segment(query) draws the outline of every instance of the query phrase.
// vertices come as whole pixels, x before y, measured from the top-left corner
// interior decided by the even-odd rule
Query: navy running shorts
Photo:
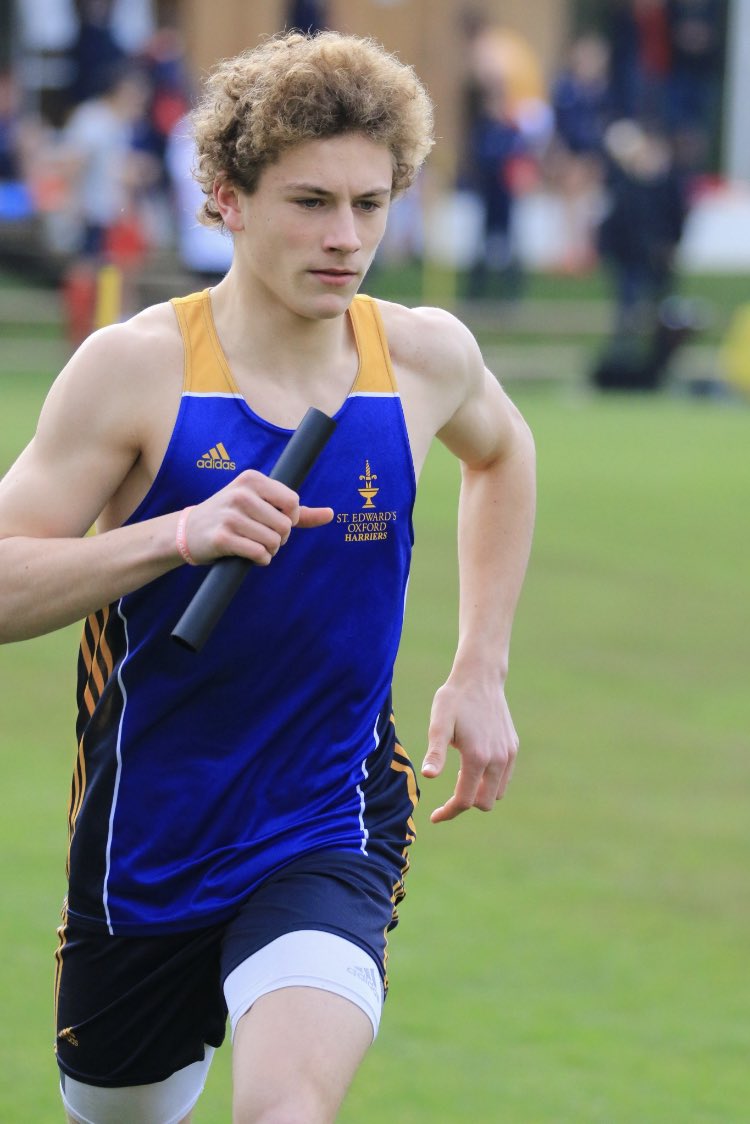
[[[193,931],[149,937],[116,937],[68,919],[60,930],[56,987],[57,1060],[63,1074],[86,1084],[112,1088],[160,1082],[187,1065],[203,1059],[205,1044],[218,1048],[224,1040],[227,1012],[223,989],[224,980],[238,965],[282,935],[299,930],[318,930],[339,936],[363,949],[379,967],[385,988],[386,935],[397,923],[395,904],[404,894],[401,878],[391,867],[356,852],[325,851],[308,855],[282,868],[257,888],[231,920]]]

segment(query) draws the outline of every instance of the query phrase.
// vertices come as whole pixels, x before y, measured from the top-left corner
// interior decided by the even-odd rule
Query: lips
[[[325,284],[338,285],[343,285],[357,277],[356,271],[333,269],[310,270],[313,275]]]

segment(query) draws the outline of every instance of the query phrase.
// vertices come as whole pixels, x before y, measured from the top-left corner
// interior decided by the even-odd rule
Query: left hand
[[[450,820],[473,807],[489,812],[505,792],[511,777],[518,749],[519,742],[502,688],[495,683],[491,685],[474,682],[460,687],[449,680],[437,692],[433,702],[429,730],[429,745],[422,767],[422,775],[428,779],[436,777],[443,771],[449,746],[456,748],[460,756],[461,764],[453,794],[444,804],[433,811],[430,818],[432,823]]]

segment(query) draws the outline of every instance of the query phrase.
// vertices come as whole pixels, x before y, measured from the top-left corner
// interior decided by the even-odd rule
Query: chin
[[[312,302],[304,309],[300,309],[300,314],[309,319],[318,320],[334,319],[341,316],[346,312],[354,298],[354,292],[349,292],[345,294],[329,295]]]

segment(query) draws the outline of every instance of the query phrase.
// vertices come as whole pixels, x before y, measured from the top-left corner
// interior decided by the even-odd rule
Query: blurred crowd
[[[670,354],[699,325],[695,309],[675,298],[675,264],[689,209],[710,179],[716,158],[714,146],[719,130],[727,12],[725,0],[611,0],[594,8],[595,19],[574,36],[560,68],[548,79],[529,44],[513,30],[468,14],[464,27],[468,61],[464,103],[464,148],[459,161],[458,186],[481,201],[482,233],[468,276],[468,296],[495,294],[512,299],[522,294],[523,274],[515,213],[523,194],[544,189],[560,202],[556,270],[571,274],[586,272],[601,264],[611,280],[614,313],[611,343],[594,377],[603,385],[654,385],[660,378]]]
[[[555,190],[564,202],[564,232],[558,268],[573,272],[589,270],[602,253],[625,264],[626,255],[644,256],[634,244],[635,227],[641,227],[644,242],[660,247],[661,262],[653,262],[653,273],[663,272],[668,247],[679,238],[686,209],[712,167],[721,101],[726,7],[724,0],[613,0],[599,6],[596,22],[575,36],[559,69],[548,80],[530,46],[515,32],[471,15],[465,25],[468,61],[463,135],[467,138],[460,171],[461,185],[475,191],[484,201],[486,258],[479,262],[480,273],[503,264],[514,274],[513,205],[521,193],[542,184]],[[626,304],[636,279],[626,268],[622,296]]]
[[[466,11],[461,25],[464,74],[460,151],[456,155],[454,192],[471,197],[481,218],[478,238],[465,271],[468,298],[514,299],[523,294],[524,270],[517,235],[517,207],[526,194],[545,191],[559,202],[556,270],[581,274],[603,264],[611,277],[616,337],[628,340],[673,289],[675,255],[691,203],[712,170],[720,104],[727,0],[610,0],[592,7],[589,25],[578,27],[556,73],[546,74],[530,42],[503,24]],[[0,74],[0,221],[28,213],[42,218],[49,247],[72,258],[67,283],[73,311],[77,299],[85,317],[71,332],[85,334],[96,270],[113,261],[126,278],[152,248],[173,246],[187,269],[206,276],[219,275],[228,265],[231,247],[224,236],[199,226],[194,217],[200,201],[190,175],[192,148],[184,119],[196,92],[176,17],[162,4],[158,26],[147,0],[71,0],[72,25],[58,34],[55,82],[22,81],[17,69]],[[415,191],[406,222],[395,212],[387,253],[419,254],[420,190]],[[327,26],[327,5],[321,0],[298,0],[287,6],[286,25],[315,31]],[[37,0],[23,3],[21,38],[38,36]]]

